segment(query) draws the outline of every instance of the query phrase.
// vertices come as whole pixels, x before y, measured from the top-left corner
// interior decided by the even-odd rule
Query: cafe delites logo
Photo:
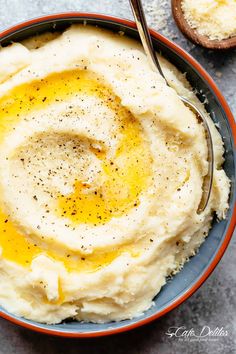
[[[219,340],[219,338],[228,336],[228,331],[223,327],[218,327],[212,328],[206,325],[201,328],[196,330],[197,329],[191,328],[189,329],[184,326],[174,327],[169,327],[165,335],[169,337],[170,338],[176,338],[180,341],[215,341]]]

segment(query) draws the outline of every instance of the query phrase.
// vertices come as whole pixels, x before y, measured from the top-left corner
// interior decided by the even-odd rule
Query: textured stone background
[[[236,248],[235,238],[231,242],[230,246],[217,268],[201,288],[194,295],[178,308],[159,320],[143,328],[121,335],[93,340],[67,340],[39,335],[19,328],[0,319],[0,354],[48,354],[72,353],[105,354],[152,354],[161,353],[170,354],[174,353],[201,354],[231,354],[236,353]],[[182,46],[201,63],[214,78],[226,97],[234,114],[236,115],[236,102],[235,98],[236,84],[236,50],[223,54],[205,50],[195,46],[185,39],[176,27],[172,18],[168,0],[145,0],[144,4],[148,17],[148,24]],[[105,13],[127,18],[132,18],[129,8],[128,0],[46,0],[0,0],[0,30],[24,20],[45,14],[74,10]],[[196,331],[207,325],[212,328],[222,327],[229,332],[229,336],[220,338],[216,341],[188,342],[181,342],[174,338],[170,339],[164,334],[170,326],[183,326],[189,329],[193,327]]]

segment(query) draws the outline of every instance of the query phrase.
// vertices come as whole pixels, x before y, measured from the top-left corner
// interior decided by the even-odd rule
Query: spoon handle
[[[211,192],[212,188],[214,167],[214,159],[213,144],[210,129],[204,112],[201,112],[194,103],[191,102],[186,98],[178,95],[179,99],[187,106],[191,109],[203,125],[205,132],[206,139],[208,150],[208,171],[207,175],[203,179],[202,196],[197,212],[200,213],[204,211],[207,207]],[[167,85],[169,86],[167,81],[161,68],[158,58],[154,49],[151,37],[148,29],[146,20],[141,0],[129,0],[130,4],[136,23],[136,24],[140,37],[145,53],[150,63],[152,70],[157,72],[158,71],[165,80]]]
[[[162,77],[166,80],[160,65],[159,61],[155,52],[150,34],[148,29],[144,12],[141,0],[130,0],[130,4],[136,23],[142,44],[144,48],[145,53],[149,59],[152,70],[156,71],[157,70],[162,76]]]

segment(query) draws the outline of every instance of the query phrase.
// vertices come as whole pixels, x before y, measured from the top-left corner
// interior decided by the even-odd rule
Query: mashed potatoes
[[[215,150],[215,165],[213,190],[207,209],[200,215],[196,212],[201,199],[203,178],[207,171],[207,147],[203,129],[192,112],[179,100],[175,90],[193,100],[200,105],[183,76],[171,65],[161,58],[161,63],[167,77],[173,88],[167,87],[161,76],[151,70],[140,45],[130,39],[88,26],[75,26],[54,38],[39,37],[21,44],[14,44],[1,50],[0,97],[0,305],[12,313],[38,322],[57,323],[69,317],[84,321],[101,322],[116,321],[140,315],[152,305],[152,300],[165,283],[166,276],[177,271],[189,256],[193,255],[208,233],[214,211],[222,219],[228,206],[229,181],[221,167],[223,150],[222,139],[213,124],[209,119]]]

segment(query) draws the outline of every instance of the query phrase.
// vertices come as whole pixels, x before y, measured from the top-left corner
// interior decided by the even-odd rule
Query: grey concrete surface
[[[189,299],[179,307],[159,320],[145,327],[128,333],[106,338],[102,338],[94,340],[74,340],[49,337],[37,334],[17,327],[4,320],[0,320],[0,354],[63,354],[81,353],[92,354],[170,354],[174,353],[199,354],[232,354],[236,352],[236,242],[234,237],[226,253],[218,266],[211,276],[199,290]],[[199,61],[214,78],[226,97],[226,98],[236,116],[236,50],[225,53],[217,53],[199,48],[187,41],[177,29],[171,16],[169,0],[146,0],[144,3],[150,25],[183,47]],[[56,0],[52,1],[44,0],[0,0],[0,30],[26,19],[46,14],[73,10],[105,13],[127,18],[132,18],[129,8],[128,0]],[[187,341],[181,341],[177,338],[170,338],[165,334],[171,326],[185,326],[187,330],[192,328],[197,332],[205,325],[213,329],[222,327],[229,332],[227,337],[217,337],[217,340],[197,341],[193,342]]]

